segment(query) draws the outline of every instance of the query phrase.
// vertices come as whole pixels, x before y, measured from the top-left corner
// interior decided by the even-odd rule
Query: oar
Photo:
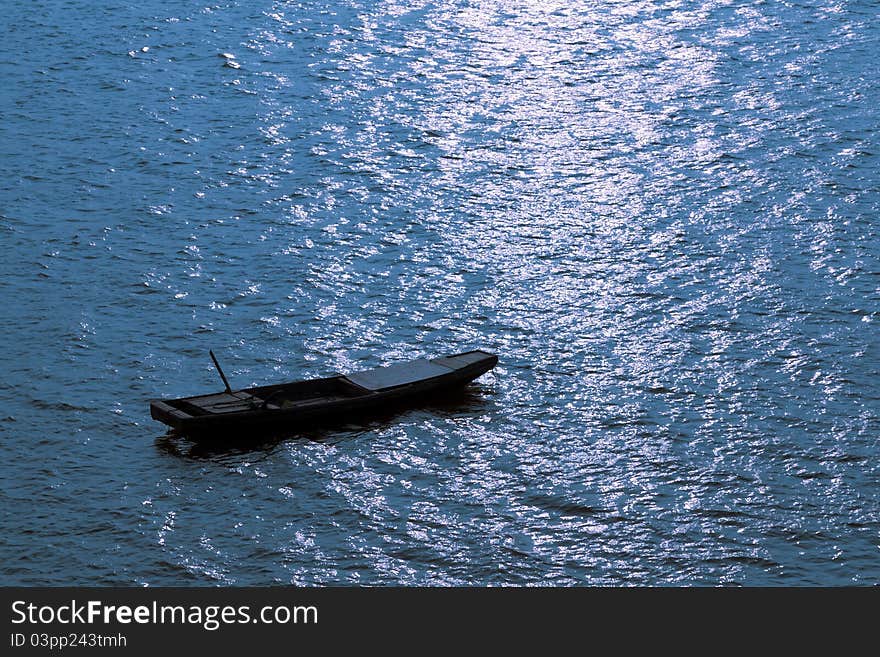
[[[212,350],[209,350],[209,353],[220,376],[223,381],[227,393],[232,394],[232,391],[228,382]]]

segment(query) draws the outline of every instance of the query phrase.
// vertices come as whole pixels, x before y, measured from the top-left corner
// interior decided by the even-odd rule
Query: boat
[[[256,431],[293,429],[327,421],[336,422],[367,415],[395,405],[414,405],[428,403],[442,393],[464,386],[493,368],[498,362],[497,355],[481,350],[475,350],[431,359],[422,358],[359,372],[238,390],[232,390],[212,351],[211,356],[226,387],[223,392],[175,399],[150,400],[151,417],[171,427],[179,433],[196,438],[212,437],[247,431]]]

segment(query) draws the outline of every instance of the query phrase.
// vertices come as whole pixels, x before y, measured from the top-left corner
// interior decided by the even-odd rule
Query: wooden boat
[[[215,358],[214,362],[227,388],[224,392],[177,399],[155,400],[150,401],[151,417],[183,433],[198,438],[256,429],[261,430],[293,428],[328,420],[344,420],[350,417],[359,417],[395,404],[415,404],[428,402],[440,392],[465,385],[494,367],[498,360],[496,355],[480,350],[476,350],[432,359],[420,359],[350,374],[232,391]]]

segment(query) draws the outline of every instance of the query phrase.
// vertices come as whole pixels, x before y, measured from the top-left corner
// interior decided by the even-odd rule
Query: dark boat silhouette
[[[496,355],[480,350],[476,350],[432,359],[420,359],[345,375],[264,386],[232,391],[215,358],[215,363],[227,389],[222,392],[176,399],[151,400],[150,409],[153,418],[193,438],[217,436],[244,430],[265,430],[293,428],[328,421],[338,421],[367,415],[397,404],[415,405],[432,401],[438,394],[465,385],[493,368],[499,362]]]

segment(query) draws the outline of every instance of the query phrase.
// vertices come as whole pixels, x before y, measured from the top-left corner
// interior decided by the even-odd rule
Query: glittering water
[[[345,2],[42,1],[4,4],[0,106],[0,319],[5,330],[0,367],[2,584],[875,584],[880,582],[880,233],[879,19],[876,2],[593,1]],[[477,347],[499,352],[501,364],[460,398],[359,425],[221,450],[167,438],[148,414],[147,399],[219,389],[207,351],[214,348],[237,387],[352,370]]]

